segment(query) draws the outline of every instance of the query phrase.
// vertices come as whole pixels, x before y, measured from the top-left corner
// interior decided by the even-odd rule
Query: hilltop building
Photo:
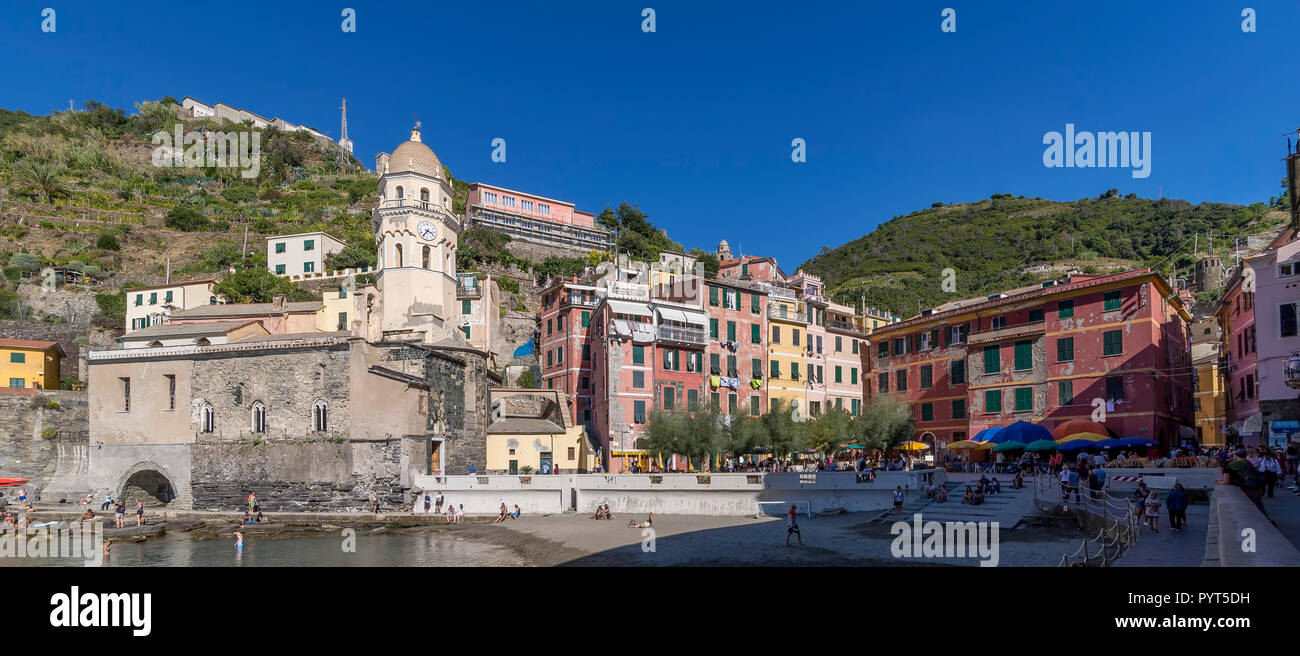
[[[201,279],[153,286],[132,288],[125,291],[127,302],[125,320],[127,333],[167,323],[174,313],[225,301],[213,291],[217,280],[209,279]]]
[[[513,239],[540,247],[535,256],[557,255],[564,256],[584,255],[593,251],[605,253],[612,250],[614,240],[608,230],[595,224],[595,217],[590,213],[578,211],[572,203],[511,190],[482,183],[469,184],[466,202],[466,218],[468,227],[481,227],[509,235]]]
[[[323,232],[311,232],[267,237],[267,268],[277,276],[298,276],[309,277],[313,274],[322,274],[326,272],[325,261],[328,256],[345,248],[345,243]]]

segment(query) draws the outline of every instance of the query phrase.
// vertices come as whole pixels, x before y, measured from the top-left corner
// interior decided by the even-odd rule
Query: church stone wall
[[[468,351],[443,352],[438,351],[426,360],[426,380],[430,388],[429,430],[436,438],[444,439],[443,472],[450,475],[467,474],[469,465],[474,465],[480,472],[486,468],[486,431],[489,420],[489,384],[487,359],[478,352]]]

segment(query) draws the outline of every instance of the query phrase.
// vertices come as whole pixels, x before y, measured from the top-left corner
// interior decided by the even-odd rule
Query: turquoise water
[[[355,552],[344,552],[344,540],[342,536],[323,537],[267,538],[246,535],[244,548],[236,549],[233,538],[203,541],[153,540],[137,543],[114,542],[107,564],[111,566],[140,567],[295,567],[434,566],[438,567],[516,565],[521,561],[504,547],[435,535],[357,535],[354,540]],[[0,566],[84,566],[81,560],[55,559],[0,558]]]

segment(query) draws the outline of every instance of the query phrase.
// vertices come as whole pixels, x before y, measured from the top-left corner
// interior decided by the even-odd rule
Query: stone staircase
[[[979,505],[963,504],[961,500],[968,485],[973,486],[978,480],[978,475],[966,476],[957,473],[942,485],[948,490],[948,501],[942,503],[926,498],[921,491],[909,491],[902,514],[904,520],[911,521],[913,515],[920,512],[923,521],[958,522],[998,522],[1001,529],[1010,529],[1020,522],[1022,518],[1036,510],[1034,503],[1034,493],[1031,482],[1027,481],[1021,489],[1014,489],[999,476],[1002,485],[1000,493],[986,495],[983,503]],[[897,521],[891,508],[869,522],[887,524]]]

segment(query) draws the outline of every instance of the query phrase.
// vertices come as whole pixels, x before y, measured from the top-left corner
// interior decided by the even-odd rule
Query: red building
[[[1191,317],[1165,279],[1147,268],[1111,275],[1073,275],[1064,280],[946,304],[904,321],[881,327],[872,333],[871,370],[864,392],[900,395],[911,403],[918,428],[915,439],[939,445],[971,437],[981,429],[1025,420],[1051,428],[1072,418],[1090,418],[1098,408],[1105,412],[1105,425],[1120,437],[1145,437],[1169,446],[1193,431],[1192,382],[1187,323]]]
[[[752,416],[767,412],[767,387],[765,381],[767,371],[766,319],[769,293],[759,285],[735,279],[714,278],[707,280],[707,309],[709,320],[707,343],[709,401],[716,404],[724,414],[732,415],[743,408]]]
[[[594,310],[604,295],[604,287],[569,281],[558,281],[546,289],[542,295],[538,357],[542,372],[542,386],[548,389],[559,389],[565,392],[570,403],[569,412],[571,423],[585,425],[590,434],[592,427],[591,347],[588,336]]]

